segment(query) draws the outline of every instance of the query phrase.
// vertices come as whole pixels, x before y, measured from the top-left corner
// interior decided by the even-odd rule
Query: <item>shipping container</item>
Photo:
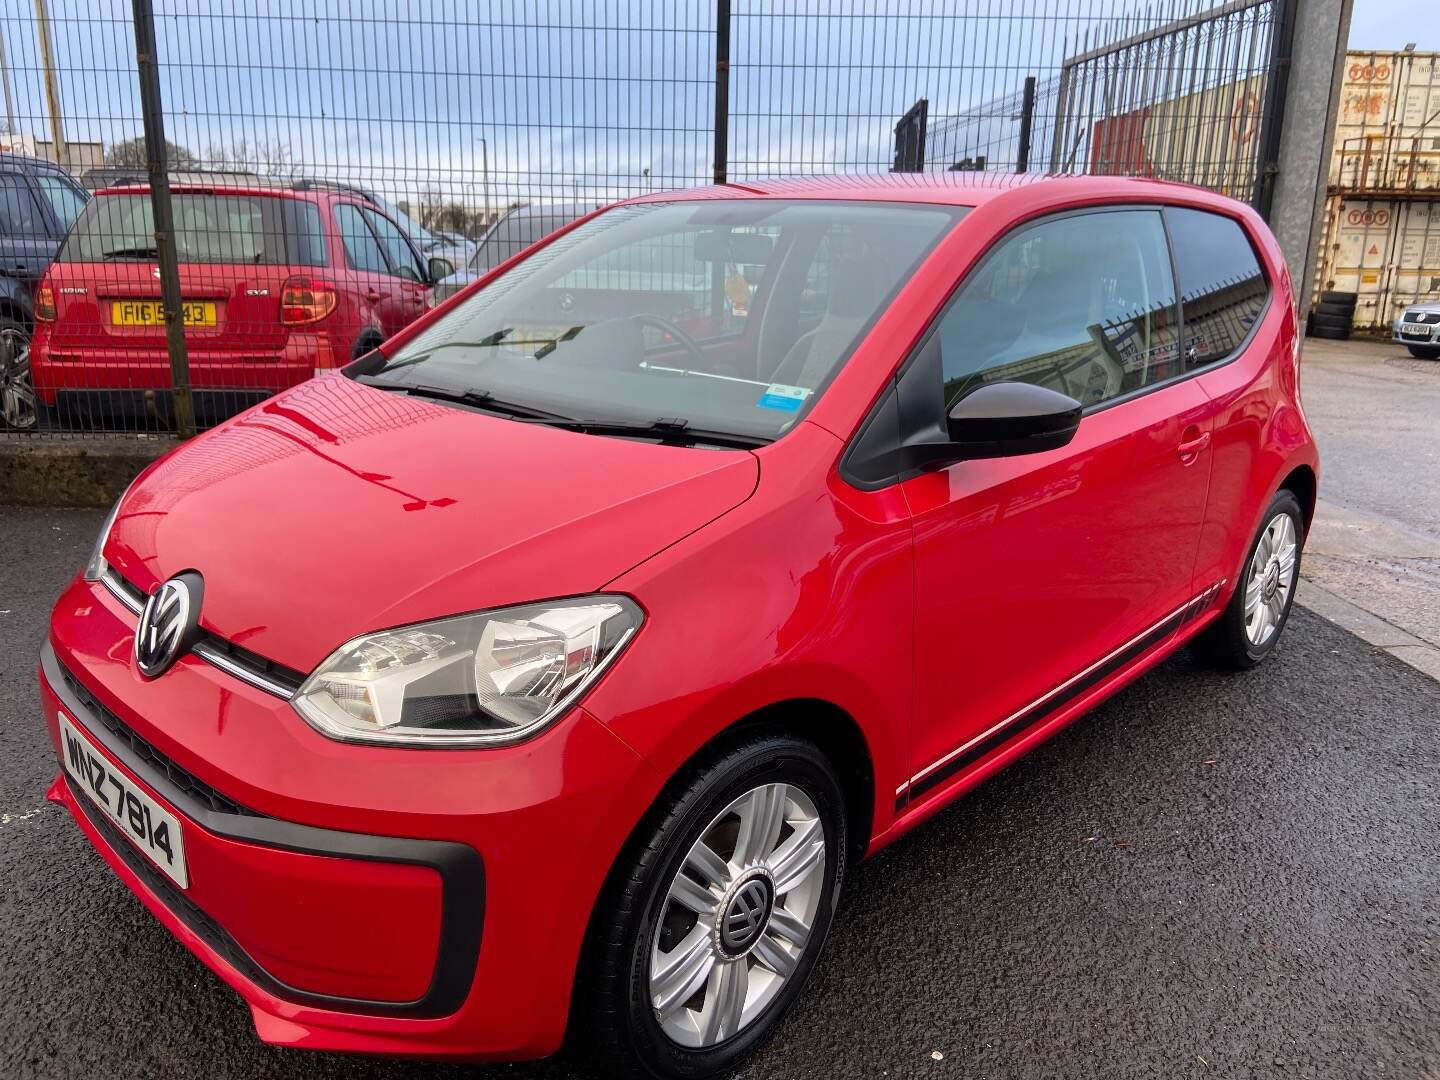
[[[1440,302],[1440,52],[1351,52],[1346,57],[1315,289],[1356,292],[1355,329],[1389,332],[1394,319],[1415,302]]]

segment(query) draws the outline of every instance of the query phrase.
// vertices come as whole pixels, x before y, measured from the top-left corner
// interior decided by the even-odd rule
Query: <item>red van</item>
[[[569,1030],[606,1075],[697,1078],[726,1072],[771,1034],[814,970],[850,866],[926,820],[1184,645],[1229,668],[1252,668],[1275,652],[1291,609],[1317,488],[1317,454],[1299,399],[1297,324],[1290,279],[1275,239],[1250,207],[1179,184],[1101,177],[1026,180],[894,176],[768,181],[651,196],[586,216],[509,260],[356,363],[282,394],[173,451],[138,478],[102,527],[90,563],[58,600],[40,665],[43,708],[60,764],[51,795],[158,918],[247,1001],[261,1039],[280,1046],[454,1059],[530,1059],[556,1051]]]
[[[355,189],[300,181],[288,185],[212,186],[184,182],[173,187],[173,201],[190,377],[198,402],[223,415],[355,359],[428,310],[433,282],[454,270],[446,260],[426,260],[377,203]],[[171,383],[149,188],[132,186],[100,190],[79,216],[37,291],[31,371],[40,406],[55,406],[62,397],[79,399],[79,411],[97,418],[166,396]]]

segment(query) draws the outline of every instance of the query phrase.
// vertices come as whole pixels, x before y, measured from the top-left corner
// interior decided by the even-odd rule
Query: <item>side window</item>
[[[1063,217],[1026,228],[1002,240],[964,284],[939,328],[946,407],[981,383],[1018,380],[1045,386],[1092,405],[1178,374],[1176,294],[1159,210],[1125,210]]]
[[[41,173],[33,178],[50,205],[63,230],[67,230],[84,207],[88,197],[68,181],[60,177]]]
[[[396,225],[387,218],[366,208],[362,212],[388,256],[392,273],[409,280],[422,281],[425,276],[408,241]]]
[[[24,178],[14,174],[0,174],[0,235],[18,237],[45,237],[49,235],[48,225]]]
[[[358,207],[352,204],[340,203],[335,206],[335,216],[350,267],[358,271],[388,274],[390,270],[383,253],[361,215]]]
[[[1238,221],[1215,214],[1191,209],[1169,208],[1165,211],[1183,303],[1186,366],[1191,370],[1226,358],[1237,350],[1266,306],[1270,291],[1253,248]]]

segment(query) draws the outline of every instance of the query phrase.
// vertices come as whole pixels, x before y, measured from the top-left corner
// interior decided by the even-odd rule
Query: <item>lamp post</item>
[[[488,143],[486,137],[479,137],[475,140],[480,144],[482,159],[482,182],[483,186],[482,205],[482,219],[484,227],[488,227],[490,214],[489,206],[490,194],[490,188],[488,154]]]

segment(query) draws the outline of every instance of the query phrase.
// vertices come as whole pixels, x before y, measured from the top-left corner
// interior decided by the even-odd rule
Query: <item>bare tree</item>
[[[105,156],[105,164],[112,167],[129,168],[147,168],[149,163],[144,137],[135,137],[111,145]],[[188,168],[198,165],[198,160],[194,154],[185,147],[166,140],[167,161],[169,168]]]
[[[207,160],[216,167],[249,172],[271,177],[289,174],[293,169],[293,155],[289,144],[281,140],[264,137],[252,139],[240,135],[228,144],[212,143],[206,151]]]

